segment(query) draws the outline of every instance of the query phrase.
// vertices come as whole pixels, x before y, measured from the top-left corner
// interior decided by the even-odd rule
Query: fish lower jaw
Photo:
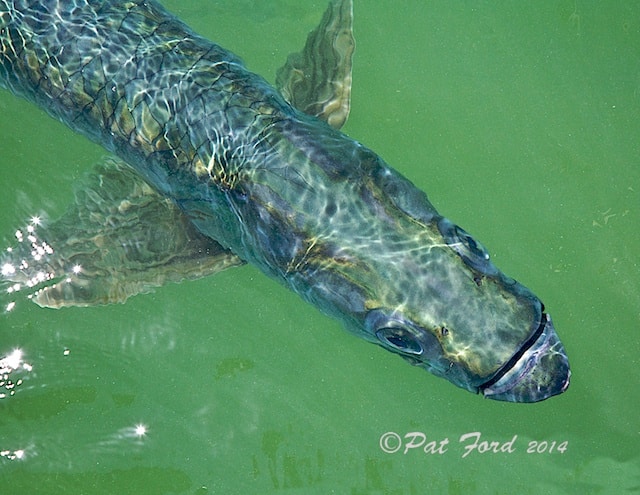
[[[564,348],[555,331],[550,317],[546,316],[547,320],[543,330],[539,337],[497,381],[487,387],[481,387],[480,392],[487,398],[501,401],[530,403],[541,401],[564,392],[569,387],[571,374],[568,360]]]

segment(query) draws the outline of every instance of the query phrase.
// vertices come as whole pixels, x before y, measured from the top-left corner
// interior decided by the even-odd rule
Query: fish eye
[[[467,252],[467,253],[481,261],[488,261],[490,257],[486,249],[477,241],[470,235],[460,227],[456,226],[455,231],[460,241],[463,245]]]
[[[423,350],[422,346],[410,332],[404,329],[396,327],[387,327],[379,329],[376,333],[376,335],[381,342],[399,352],[417,355],[422,354]]]
[[[456,225],[452,224],[448,219],[442,218],[439,223],[439,228],[448,245],[457,252],[458,255],[471,267],[481,273],[487,275],[495,274],[497,270],[490,261],[490,257],[488,252],[481,243],[476,240],[462,228]]]

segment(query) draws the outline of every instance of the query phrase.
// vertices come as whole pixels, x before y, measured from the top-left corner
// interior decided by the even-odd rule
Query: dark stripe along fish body
[[[566,353],[540,300],[524,286],[499,272],[480,243],[434,210],[426,195],[367,148],[318,119],[294,108],[264,79],[248,71],[235,55],[198,35],[153,1],[43,0],[0,0],[0,84],[31,101],[124,160],[159,194],[173,201],[199,232],[280,282],[326,313],[341,320],[350,331],[463,388],[496,400],[535,402],[563,392],[568,387],[570,373]]]

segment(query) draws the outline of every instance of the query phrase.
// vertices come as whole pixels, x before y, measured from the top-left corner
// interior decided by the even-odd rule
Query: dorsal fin
[[[349,116],[352,78],[352,57],[355,46],[353,34],[353,0],[333,0],[326,11],[318,27],[309,34],[302,52],[291,54],[283,67],[278,70],[276,78],[276,85],[287,101],[299,110],[324,120],[337,130],[343,126]]]

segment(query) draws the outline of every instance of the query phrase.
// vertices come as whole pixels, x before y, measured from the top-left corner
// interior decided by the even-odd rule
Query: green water
[[[357,339],[251,267],[230,270],[208,279],[168,286],[120,305],[84,309],[44,310],[24,300],[0,318],[0,356],[20,347],[33,371],[24,370],[15,394],[0,400],[0,494],[234,494],[239,493],[354,494],[563,494],[640,493],[640,338],[640,232],[640,8],[636,1],[446,2],[355,0],[357,44],[352,114],[344,131],[374,149],[425,191],[439,210],[483,241],[499,267],[534,290],[546,304],[572,363],[572,385],[566,394],[535,405],[503,404],[471,395]],[[105,152],[5,91],[0,92],[0,235],[7,238],[31,216],[42,211],[55,218],[66,208],[74,182]],[[297,51],[325,8],[325,1],[165,1],[166,5],[198,31],[240,54],[252,69],[270,77],[291,51]],[[421,432],[446,452],[427,455],[422,448],[385,454],[379,444],[384,432]],[[475,431],[488,441],[511,442],[511,452],[465,453],[460,437]],[[136,436],[135,425],[146,425],[146,435]]]

